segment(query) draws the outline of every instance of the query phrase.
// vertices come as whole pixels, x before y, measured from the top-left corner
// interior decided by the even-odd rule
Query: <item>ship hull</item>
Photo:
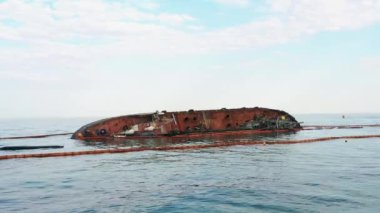
[[[109,118],[101,120],[85,125],[75,132],[72,137],[73,139],[88,140],[108,140],[114,138],[144,138],[167,137],[195,137],[207,135],[244,134],[253,134],[276,131],[283,132],[297,130],[301,128],[299,122],[291,115],[283,111],[265,108],[254,107],[256,108],[223,109],[215,110],[193,110],[174,112],[160,112],[130,115]]]

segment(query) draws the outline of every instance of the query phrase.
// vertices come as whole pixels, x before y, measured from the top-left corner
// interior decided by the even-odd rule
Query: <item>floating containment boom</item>
[[[114,138],[159,137],[175,137],[221,133],[232,133],[239,134],[239,132],[248,132],[257,133],[266,131],[290,131],[302,129],[300,123],[291,115],[283,111],[271,109],[255,107],[251,108],[227,109],[223,108],[218,110],[193,110],[174,112],[169,112],[165,111],[152,113],[129,115],[104,119],[85,125],[75,132],[72,137],[73,139],[90,140],[100,140]]]
[[[64,146],[56,145],[47,145],[45,146],[10,146],[0,147],[0,150],[9,151],[23,150],[40,149],[57,149],[64,148]]]

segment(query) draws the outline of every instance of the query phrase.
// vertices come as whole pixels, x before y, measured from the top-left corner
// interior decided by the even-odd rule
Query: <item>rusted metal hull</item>
[[[214,110],[192,110],[176,112],[159,112],[142,114],[128,115],[100,120],[84,126],[74,133],[72,139],[91,140],[108,140],[111,138],[130,138],[163,137],[195,137],[204,135],[237,134],[251,134],[272,131],[292,131],[300,129],[301,127],[294,117],[283,111],[271,109],[255,107],[255,108],[224,109]]]

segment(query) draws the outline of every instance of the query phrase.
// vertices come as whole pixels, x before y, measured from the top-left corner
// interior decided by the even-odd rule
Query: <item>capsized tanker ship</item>
[[[85,125],[75,132],[72,137],[73,139],[88,140],[103,140],[115,138],[174,137],[222,133],[237,133],[241,132],[256,133],[272,131],[290,131],[299,130],[301,127],[300,123],[291,115],[283,111],[265,108],[253,107],[255,108],[244,108],[228,109],[224,108],[216,110],[193,110],[173,112],[164,111],[151,113],[128,115],[104,119]]]

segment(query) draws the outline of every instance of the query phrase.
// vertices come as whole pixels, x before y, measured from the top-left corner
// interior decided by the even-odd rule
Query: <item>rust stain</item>
[[[159,137],[195,137],[206,134],[234,134],[255,133],[270,131],[292,131],[301,129],[301,126],[293,116],[283,111],[258,107],[252,108],[244,108],[234,109],[204,110],[192,110],[176,112],[168,112],[164,111],[160,112],[122,116],[100,120],[84,126],[74,133],[72,139],[91,140],[98,140],[114,138]]]

